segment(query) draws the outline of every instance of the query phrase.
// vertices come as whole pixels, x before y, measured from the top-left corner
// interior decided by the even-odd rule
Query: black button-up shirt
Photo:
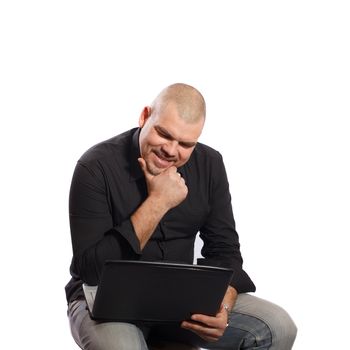
[[[81,285],[83,281],[91,285],[97,285],[104,261],[108,259],[123,259],[193,263],[195,238],[198,232],[203,241],[202,258],[198,263],[207,265],[227,267],[234,269],[234,274],[231,284],[239,292],[255,291],[255,286],[243,269],[238,237],[235,227],[227,178],[221,155],[211,148],[200,143],[197,144],[188,162],[178,169],[185,181],[189,191],[187,197],[181,204],[167,212],[158,225],[150,239],[142,250],[130,219],[131,216],[147,197],[147,188],[144,176],[137,160],[140,156],[138,138],[140,129],[133,129],[111,139],[98,144],[90,149],[81,157],[76,166],[71,185],[69,205],[71,233],[73,249],[73,257],[71,267],[72,278],[66,287],[67,300],[71,301],[83,295]]]

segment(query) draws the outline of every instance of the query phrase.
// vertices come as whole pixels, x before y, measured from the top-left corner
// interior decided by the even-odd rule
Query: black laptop
[[[103,268],[99,287],[83,285],[85,296],[91,317],[96,320],[107,321],[134,322],[180,322],[190,318],[192,314],[197,313],[215,316],[218,311],[223,298],[233,274],[232,270],[226,268],[174,263],[119,260],[106,261]]]

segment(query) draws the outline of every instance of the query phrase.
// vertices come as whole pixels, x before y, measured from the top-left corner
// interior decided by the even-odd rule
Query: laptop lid
[[[194,312],[209,315],[215,315],[219,309],[223,298],[232,277],[233,271],[225,268],[172,263],[118,260],[106,261],[103,268],[101,278],[90,313],[92,318],[96,320],[134,322],[138,321],[149,322],[180,322],[189,318]],[[85,288],[87,298],[92,295],[91,289]]]

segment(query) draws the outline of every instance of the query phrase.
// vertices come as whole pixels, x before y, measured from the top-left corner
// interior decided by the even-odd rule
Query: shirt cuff
[[[116,233],[121,235],[129,244],[135,254],[141,255],[142,253],[140,246],[140,243],[130,219],[123,221],[120,225],[116,226],[113,228],[116,232]]]

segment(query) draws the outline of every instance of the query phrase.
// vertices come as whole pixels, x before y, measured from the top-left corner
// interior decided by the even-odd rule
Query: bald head
[[[205,119],[206,111],[205,101],[203,97],[199,91],[193,87],[189,85],[181,83],[176,83],[165,88],[161,92],[156,98],[153,102],[151,106],[152,113],[161,114],[165,110],[167,106],[171,105],[176,108],[178,113],[180,117],[188,123],[197,123],[201,118]]]

